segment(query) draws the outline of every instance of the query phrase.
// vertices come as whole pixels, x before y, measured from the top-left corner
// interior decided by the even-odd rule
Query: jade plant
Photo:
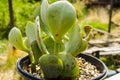
[[[88,44],[88,40],[90,39],[91,35],[91,29],[89,26],[85,26],[82,30],[78,23],[75,9],[72,4],[67,1],[63,0],[61,1],[57,1],[53,3],[49,4],[47,0],[43,0],[40,9],[40,15],[36,17],[36,19],[34,23],[32,22],[28,22],[26,26],[26,38],[23,39],[21,32],[17,27],[13,27],[10,32],[9,35],[9,42],[16,48],[24,51],[28,53],[30,60],[32,66],[39,64],[41,66],[39,66],[42,70],[44,77],[47,80],[52,80],[60,78],[58,79],[60,80],[76,80],[76,77],[80,74],[79,67],[75,58],[78,55],[87,48]]]

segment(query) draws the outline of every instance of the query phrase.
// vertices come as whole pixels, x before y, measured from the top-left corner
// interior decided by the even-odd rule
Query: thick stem
[[[55,55],[58,54],[58,48],[59,46],[57,42],[55,42],[54,45],[54,53]]]
[[[30,50],[29,55],[30,61],[32,65],[31,66],[32,71],[31,69],[32,73],[36,72],[35,64],[36,65],[33,54]]]
[[[30,60],[31,64],[34,64],[34,60],[33,53],[30,51],[26,52],[28,53]]]
[[[27,54],[28,53],[30,61],[30,62],[32,65],[33,67],[35,64],[35,62],[33,52],[29,50],[26,48],[24,48],[23,52],[24,50]]]

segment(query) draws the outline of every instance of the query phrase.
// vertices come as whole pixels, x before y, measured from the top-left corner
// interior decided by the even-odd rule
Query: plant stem
[[[58,48],[59,46],[57,42],[55,42],[54,45],[54,53],[55,55],[58,54]]]
[[[35,72],[36,72],[36,70],[35,65],[36,65],[33,54],[30,50],[29,52],[29,56],[31,64],[32,64],[31,67],[32,71],[31,69],[32,73]]]
[[[32,52],[31,51],[27,51],[28,54],[30,59],[31,64],[34,64],[34,57]]]

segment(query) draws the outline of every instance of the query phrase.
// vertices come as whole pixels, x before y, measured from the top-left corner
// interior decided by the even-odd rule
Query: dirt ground
[[[0,80],[23,80],[25,79],[21,78],[19,74],[17,73],[16,68],[16,63],[18,59],[26,55],[28,55],[24,52],[19,50],[14,50],[12,46],[10,45],[8,45],[8,47],[7,54],[3,55],[0,55]]]

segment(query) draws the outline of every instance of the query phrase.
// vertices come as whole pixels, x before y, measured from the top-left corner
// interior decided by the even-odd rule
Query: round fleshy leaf
[[[45,54],[46,55],[42,55],[39,59],[39,63],[44,75],[45,79],[49,80],[53,80],[57,78],[58,78],[61,73],[63,69],[63,64],[61,60],[56,56],[55,55]]]
[[[14,47],[27,52],[29,51],[24,44],[22,37],[22,35],[19,29],[15,27],[13,28],[12,28],[10,32],[8,37],[10,42]]]
[[[63,52],[63,53],[58,55],[58,57],[62,60],[64,68],[63,66],[63,70],[60,76],[62,76],[59,78],[63,78],[59,80],[76,80],[76,78],[79,74],[79,67],[75,58],[75,56],[74,58],[71,54],[67,54]]]
[[[43,0],[41,6],[41,18],[44,24],[46,24],[46,14],[49,4],[48,5],[48,0]]]
[[[71,4],[67,1],[59,1],[55,2],[49,6],[47,11],[46,18],[47,25],[55,40],[56,42],[57,40],[57,42],[61,40],[64,35],[73,25],[76,19],[76,13],[74,7],[71,5],[73,4]]]
[[[27,21],[26,30],[26,34],[31,44],[36,38],[35,37],[35,24],[29,21],[28,23]]]

